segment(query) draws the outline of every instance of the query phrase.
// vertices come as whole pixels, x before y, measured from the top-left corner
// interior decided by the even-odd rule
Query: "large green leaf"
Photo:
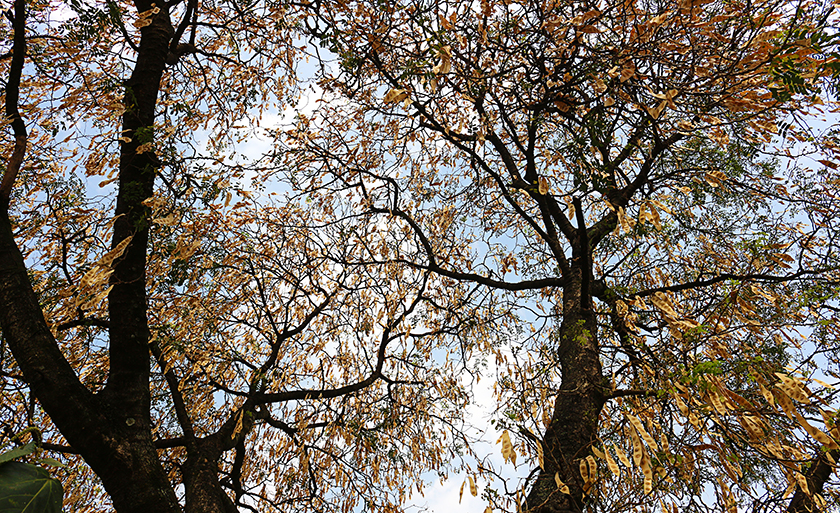
[[[56,479],[52,478],[46,470],[29,464],[17,462],[8,462],[0,464],[0,513],[61,513],[63,490],[61,483]]]

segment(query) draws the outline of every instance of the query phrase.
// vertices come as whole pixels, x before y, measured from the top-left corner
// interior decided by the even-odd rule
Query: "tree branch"
[[[18,104],[20,92],[20,85],[26,50],[25,23],[26,19],[25,4],[24,0],[15,0],[14,9],[13,25],[14,29],[12,59],[6,90],[5,115],[10,120],[15,138],[15,145],[12,155],[7,164],[6,170],[0,183],[0,208],[8,208],[12,189],[24,158],[27,141],[27,133],[25,125],[18,111]]]

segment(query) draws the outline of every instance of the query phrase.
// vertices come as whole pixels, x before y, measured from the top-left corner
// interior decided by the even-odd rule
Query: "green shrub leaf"
[[[63,490],[61,483],[56,479],[52,478],[46,470],[29,464],[11,461],[0,464],[0,513],[61,513]]]

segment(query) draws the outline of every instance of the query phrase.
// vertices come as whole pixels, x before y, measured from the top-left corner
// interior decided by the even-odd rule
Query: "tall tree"
[[[503,456],[515,462],[516,451],[530,453],[533,472],[520,489],[486,489],[492,507],[548,512],[655,510],[769,510],[810,511],[835,502],[836,490],[827,486],[838,455],[833,386],[807,385],[810,379],[836,375],[837,248],[836,235],[837,131],[809,132],[807,116],[834,111],[838,63],[835,5],[820,2],[776,0],[752,2],[708,1],[607,2],[518,0],[369,2],[313,2],[307,27],[331,52],[337,74],[323,78],[322,87],[345,100],[326,104],[301,131],[279,140],[288,164],[361,198],[358,215],[377,215],[404,230],[375,260],[482,286],[499,338],[469,342],[464,352],[495,352],[499,365],[500,426],[520,433],[517,445],[503,432]],[[792,157],[808,145],[815,151],[784,163],[771,154]]]
[[[402,502],[422,473],[453,459],[443,451],[459,424],[458,407],[465,399],[447,364],[435,355],[457,310],[447,311],[449,293],[432,273],[389,266],[362,268],[335,264],[384,240],[376,224],[361,224],[341,216],[333,201],[317,200],[318,183],[307,198],[280,183],[266,184],[267,174],[235,156],[235,145],[254,135],[262,114],[297,103],[296,63],[306,54],[293,30],[302,21],[288,5],[269,2],[71,2],[65,5],[17,0],[2,34],[9,54],[0,62],[5,84],[7,154],[0,193],[0,388],[4,439],[34,425],[44,433],[43,447],[65,457],[66,505],[74,511],[100,511],[109,503],[119,512],[286,510],[349,511],[358,506],[387,511]]]

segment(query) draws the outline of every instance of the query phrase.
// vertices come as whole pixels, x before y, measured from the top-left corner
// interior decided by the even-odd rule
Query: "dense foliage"
[[[836,420],[838,276],[838,130],[832,125],[840,66],[837,5],[810,1],[769,0],[756,2],[689,0],[649,2],[460,1],[176,2],[137,2],[16,3],[5,28],[6,166],[0,190],[0,390],[6,438],[35,425],[44,433],[43,447],[62,459],[68,511],[172,511],[399,511],[432,475],[465,469],[492,511],[809,511],[837,507],[832,475],[840,453]],[[474,451],[464,415],[470,380],[494,379],[503,466]],[[533,469],[525,480],[505,479],[509,463]]]

